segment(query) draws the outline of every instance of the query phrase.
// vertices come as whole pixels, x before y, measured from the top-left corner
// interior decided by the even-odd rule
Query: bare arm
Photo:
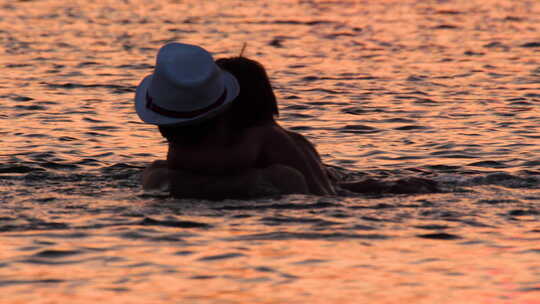
[[[296,143],[301,145],[305,151],[305,152],[310,154],[322,164],[322,160],[318,152],[313,144],[306,137],[299,133],[292,131],[284,129],[285,131]]]
[[[268,126],[265,132],[265,136],[263,142],[263,151],[270,164],[280,164],[292,167],[298,170],[305,176],[307,184],[311,193],[319,195],[334,194],[334,190],[329,182],[327,177],[322,168],[319,159],[312,153],[306,153],[302,147],[298,145],[292,137],[285,130],[278,126]]]
[[[156,160],[147,167],[145,169],[142,174],[142,181],[143,189],[148,190],[156,190],[168,187],[169,182],[168,173],[168,169],[167,161],[163,160]]]
[[[284,129],[284,130],[295,142],[303,151],[306,155],[312,165],[312,166],[316,167],[315,173],[319,176],[321,182],[324,186],[331,193],[336,193],[332,186],[331,177],[329,173],[325,167],[319,154],[313,143],[309,141],[306,137],[299,133]]]

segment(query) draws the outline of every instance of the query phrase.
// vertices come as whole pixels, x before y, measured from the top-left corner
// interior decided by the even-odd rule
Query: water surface
[[[361,1],[284,0],[276,1],[165,1],[128,0],[70,1],[37,0],[31,1],[0,1],[0,43],[2,47],[0,97],[0,281],[2,303],[78,302],[158,303],[538,303],[540,298],[540,131],[540,2],[531,0]],[[137,82],[152,71],[157,48],[170,41],[200,44],[218,57],[237,55],[244,42],[248,42],[246,55],[266,65],[279,99],[282,125],[304,134],[316,143],[327,164],[339,167],[347,180],[366,176],[384,180],[422,176],[441,183],[444,193],[433,194],[336,197],[294,196],[261,198],[257,200],[212,202],[170,198],[163,194],[145,193],[139,187],[140,172],[149,161],[165,158],[166,145],[155,128],[141,123],[134,112],[133,97]]]

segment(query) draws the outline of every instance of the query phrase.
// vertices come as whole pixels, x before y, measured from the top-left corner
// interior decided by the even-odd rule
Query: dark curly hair
[[[256,61],[243,57],[231,57],[229,58],[222,58],[215,61],[218,66],[234,75],[239,82],[240,90],[239,96],[233,102],[229,111],[231,122],[233,128],[244,128],[265,123],[274,122],[274,117],[279,116],[279,112],[276,99],[269,78],[263,65]]]
[[[216,60],[216,64],[221,68],[231,73],[238,81],[240,88],[239,94],[236,98],[224,112],[216,117],[195,124],[185,125],[174,125],[158,126],[161,135],[171,142],[190,144],[196,143],[215,129],[221,115],[227,115],[229,124],[234,130],[242,130],[257,125],[275,122],[274,117],[279,116],[277,101],[272,88],[269,78],[263,65],[256,61],[243,57],[231,57]]]

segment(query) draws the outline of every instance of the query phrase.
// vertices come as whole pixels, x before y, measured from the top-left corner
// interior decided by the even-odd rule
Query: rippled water
[[[4,0],[0,2],[0,44],[3,49],[0,94],[0,282],[2,303],[88,303],[98,301],[125,303],[540,303],[540,2],[502,0],[376,1],[268,0],[172,1],[129,0],[65,1],[43,0]],[[154,127],[140,123],[133,109],[133,91],[141,78],[152,71],[156,50],[169,40],[203,45],[218,57],[236,55],[247,40],[247,55],[266,64],[279,98],[282,124],[306,135],[316,143],[327,164],[340,167],[348,179],[366,175],[383,180],[419,176],[438,181],[445,191],[438,194],[336,197],[292,196],[245,201],[214,202],[172,199],[164,195],[141,192],[138,175],[148,162],[165,157],[166,146]]]

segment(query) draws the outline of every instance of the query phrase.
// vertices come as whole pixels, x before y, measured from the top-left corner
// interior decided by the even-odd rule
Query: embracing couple
[[[209,52],[198,46],[171,42],[159,49],[154,73],[144,78],[136,89],[135,104],[137,113],[144,122],[157,125],[161,134],[168,142],[167,160],[154,161],[143,173],[143,186],[146,190],[169,188],[172,195],[181,198],[219,199],[232,198],[251,198],[270,195],[299,193],[321,195],[334,195],[337,189],[341,194],[363,193],[374,194],[397,193],[431,193],[440,191],[437,183],[430,179],[411,177],[390,181],[367,179],[356,181],[340,181],[329,167],[324,166],[316,149],[303,135],[282,128],[275,119],[278,114],[277,102],[265,69],[260,63],[241,56],[214,60]]]
[[[210,53],[198,46],[171,42],[158,51],[154,73],[144,78],[136,90],[135,102],[137,114],[146,123],[157,125],[161,134],[168,142],[167,160],[154,161],[143,173],[143,187],[148,190],[168,186],[173,196],[185,198],[219,199],[230,198],[249,198],[268,195],[298,193],[322,195],[330,195],[335,193],[318,153],[312,144],[302,135],[282,128],[275,119],[278,114],[277,102],[265,69],[258,62],[242,57],[225,58],[214,61]]]

